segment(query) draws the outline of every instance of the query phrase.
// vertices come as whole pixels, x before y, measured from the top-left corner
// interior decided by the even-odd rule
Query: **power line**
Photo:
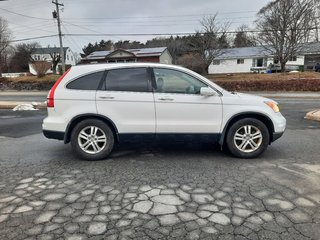
[[[64,34],[67,36],[168,36],[172,35],[173,36],[192,35],[196,34],[196,32],[174,32],[170,33],[112,33],[94,34],[84,33]],[[276,32],[281,30],[274,29],[270,29],[268,30],[256,30],[236,31],[224,31],[216,32],[213,34],[219,34],[223,33],[228,34],[235,34],[240,32],[247,33],[257,33]],[[297,31],[304,30],[313,30],[317,28],[318,27],[309,27],[311,28],[297,29],[290,29],[293,30]],[[198,33],[201,35],[209,35],[213,33],[200,32]]]
[[[167,15],[149,16],[131,16],[113,17],[95,17],[89,18],[91,17],[85,18],[64,18],[67,19],[99,19],[103,20],[122,19],[141,19],[160,18],[168,18],[187,17],[211,16],[216,14],[214,13],[204,13],[202,14],[191,14],[173,15]],[[219,15],[231,14],[248,13],[257,13],[257,11],[238,11],[233,12],[223,12],[217,14]]]
[[[47,32],[48,33],[52,33],[52,31],[50,31],[38,28],[39,27],[28,26],[20,24],[8,22],[11,24],[21,27],[29,29],[31,29],[29,28],[34,29],[40,31]]]
[[[41,36],[28,38],[20,39],[13,40],[9,41],[10,43],[19,42],[33,40],[37,39],[41,39],[53,37],[59,36],[56,34],[55,35],[51,35]]]
[[[75,24],[65,21],[61,22],[67,24],[68,24],[82,29],[90,31],[96,33],[101,34],[105,34],[91,29],[87,28],[86,27]]]
[[[43,18],[35,17],[27,15],[26,15],[19,13],[15,12],[2,8],[0,8],[2,10],[10,13],[13,14],[20,16],[22,16],[28,18],[36,19],[41,20],[48,20],[46,21],[50,20],[51,22],[51,19]]]
[[[96,34],[84,33],[70,33],[62,35],[64,36],[175,36],[190,35],[194,35],[197,33],[195,32],[179,32],[181,33],[176,32],[172,32],[170,33],[107,33]],[[269,29],[271,30],[256,30],[236,31],[216,32],[216,34],[222,33],[231,34],[235,34],[240,32],[247,33],[256,33],[271,32],[275,32],[280,30],[273,30]],[[54,35],[49,35],[36,37],[20,39],[9,41],[12,42],[16,42],[32,40],[46,38],[54,37],[59,36],[56,34]],[[314,30],[318,27],[309,27],[311,28],[299,29],[291,29],[294,30]],[[198,33],[201,35],[212,34],[210,33]]]

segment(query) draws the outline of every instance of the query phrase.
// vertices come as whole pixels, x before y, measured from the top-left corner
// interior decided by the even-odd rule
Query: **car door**
[[[97,112],[113,121],[117,128],[119,134],[148,133],[155,133],[155,117],[154,100],[151,85],[151,69],[143,67],[138,67],[134,68],[125,68],[108,70],[104,81],[101,90],[97,91],[96,98]]]
[[[219,133],[222,120],[222,104],[221,99],[218,93],[213,96],[204,96],[200,95],[200,88],[209,86],[207,84],[192,76],[187,73],[178,70],[162,68],[154,68],[154,84],[156,89],[154,94],[156,115],[156,133],[161,134],[166,133],[191,134],[195,133],[214,134]]]

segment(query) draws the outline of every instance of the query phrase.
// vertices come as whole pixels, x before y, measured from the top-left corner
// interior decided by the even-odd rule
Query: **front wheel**
[[[233,124],[227,132],[226,141],[227,146],[232,155],[241,158],[253,158],[257,157],[263,153],[267,149],[270,139],[269,133],[268,129],[264,123],[257,119],[251,118],[246,118],[238,121]]]
[[[100,160],[106,158],[111,152],[113,148],[114,144],[114,135],[112,131],[109,126],[100,120],[96,119],[86,119],[77,124],[73,130],[71,136],[71,145],[75,153],[80,157],[87,160]]]

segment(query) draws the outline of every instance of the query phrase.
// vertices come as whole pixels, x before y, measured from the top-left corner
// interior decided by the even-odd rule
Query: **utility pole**
[[[52,3],[56,5],[56,10],[57,11],[53,12],[53,17],[57,19],[58,27],[59,36],[60,46],[60,53],[62,65],[62,73],[59,74],[63,74],[64,73],[66,69],[65,64],[65,59],[63,45],[62,38],[60,16],[60,11],[59,7],[64,5],[58,2],[60,0],[52,0]]]

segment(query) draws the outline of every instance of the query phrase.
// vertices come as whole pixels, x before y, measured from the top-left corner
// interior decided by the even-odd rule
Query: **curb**
[[[308,112],[305,117],[305,119],[317,121],[320,121],[320,110],[313,110],[315,111]]]
[[[24,104],[29,104],[33,105],[35,109],[45,109],[47,108],[46,103],[42,102],[41,103],[37,102],[31,102],[33,103],[27,102],[17,102],[9,101],[3,102],[5,101],[0,101],[0,109],[12,109],[16,107],[17,105]]]

